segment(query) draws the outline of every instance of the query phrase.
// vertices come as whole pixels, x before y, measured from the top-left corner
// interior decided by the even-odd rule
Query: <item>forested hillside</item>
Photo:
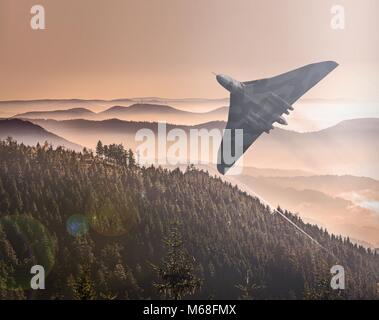
[[[349,240],[333,236],[315,226],[305,225],[300,219],[288,212],[287,216],[316,239],[325,249],[320,248],[278,215],[273,213],[256,199],[207,173],[190,168],[185,172],[151,167],[141,168],[135,164],[132,152],[126,151],[120,146],[107,147],[107,153],[101,145],[98,156],[88,152],[77,153],[58,148],[54,150],[48,146],[26,147],[9,139],[0,143],[0,298],[69,299],[83,298],[83,287],[88,298],[109,299],[127,299],[160,298],[156,283],[160,279],[152,265],[160,265],[167,253],[163,240],[169,234],[171,223],[176,222],[186,250],[193,259],[194,272],[202,283],[200,289],[185,298],[219,299],[226,298],[268,299],[307,299],[376,298],[376,285],[379,274],[379,256],[353,244]],[[29,291],[30,267],[36,264],[44,265],[47,275],[46,290]],[[343,265],[346,273],[346,290],[334,291],[330,289],[330,268],[336,264]]]

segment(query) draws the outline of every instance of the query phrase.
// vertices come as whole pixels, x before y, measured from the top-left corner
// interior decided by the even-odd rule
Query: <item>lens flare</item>
[[[89,230],[89,225],[86,217],[82,215],[71,215],[67,221],[66,226],[68,233],[73,236],[76,237],[85,235]]]

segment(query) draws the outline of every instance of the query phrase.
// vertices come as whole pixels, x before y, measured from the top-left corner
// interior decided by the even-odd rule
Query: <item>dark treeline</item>
[[[126,151],[122,144],[103,145],[101,141],[98,141],[96,149],[96,152],[97,156],[102,157],[108,160],[112,160],[121,165],[126,165],[130,168],[134,167],[136,164],[136,162],[133,151],[131,149],[127,150]]]
[[[285,211],[286,215],[318,241],[326,250],[320,248],[283,219],[251,196],[205,172],[189,167],[185,172],[152,167],[138,167],[132,153],[117,145],[109,146],[98,145],[98,156],[87,151],[77,153],[59,148],[55,150],[48,145],[28,147],[9,140],[0,142],[0,297],[23,299],[125,299],[170,298],[171,287],[166,287],[174,264],[187,274],[181,278],[192,280],[192,293],[176,291],[176,298],[231,299],[364,299],[377,297],[376,286],[379,273],[379,256],[345,239],[328,234],[325,230],[302,222],[297,216]],[[27,290],[30,279],[30,267],[35,264],[44,265],[47,274],[45,290]],[[330,289],[330,268],[336,264],[343,265],[346,273],[346,289],[339,291]],[[180,237],[170,239],[172,222],[177,223]],[[175,262],[175,253],[182,260],[181,265]],[[176,251],[177,243],[183,246],[183,250]]]

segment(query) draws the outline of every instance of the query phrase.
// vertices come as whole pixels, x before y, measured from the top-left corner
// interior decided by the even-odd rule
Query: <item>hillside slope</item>
[[[82,147],[46,130],[39,126],[28,121],[24,121],[19,119],[7,119],[3,120],[0,120],[0,141],[10,137],[14,139],[27,145],[35,145],[38,143],[42,145],[46,142],[56,147],[58,146],[62,146],[72,150],[81,151]]]
[[[77,154],[62,150],[38,149],[1,142],[0,147],[0,222],[6,219],[6,223],[0,223],[0,253],[3,258],[0,262],[0,284],[14,285],[14,270],[21,270],[25,263],[44,261],[50,266],[46,289],[34,292],[35,298],[72,298],[69,284],[78,274],[80,266],[90,265],[91,278],[95,284],[97,295],[112,294],[119,299],[158,297],[152,285],[156,278],[149,262],[158,264],[164,254],[162,240],[173,220],[181,223],[181,231],[187,250],[195,257],[198,275],[203,279],[202,289],[194,298],[237,298],[242,295],[235,285],[245,283],[247,273],[251,283],[258,285],[260,289],[254,291],[254,298],[314,298],[375,298],[379,269],[379,257],[353,245],[349,241],[334,237],[314,226],[306,225],[293,215],[286,213],[289,218],[295,221],[325,247],[327,251],[321,249],[279,216],[272,213],[256,199],[204,172],[195,170],[185,172],[113,164],[90,154]],[[347,289],[337,294],[329,289],[330,267],[337,263],[342,264],[347,274]],[[28,217],[43,232],[32,233],[19,218]],[[2,296],[23,298],[25,293],[18,291],[2,291]],[[88,222],[88,228],[84,228],[80,234],[75,233],[83,220]],[[24,251],[32,242],[35,246],[32,251]],[[27,235],[20,237],[20,230],[29,230]],[[35,240],[43,234],[43,239]]]

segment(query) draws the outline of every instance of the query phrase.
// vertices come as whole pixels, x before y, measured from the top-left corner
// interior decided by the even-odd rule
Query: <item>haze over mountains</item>
[[[142,98],[132,98],[108,100],[59,99],[51,100],[9,101],[0,101],[0,117],[11,117],[25,113],[34,112],[66,111],[70,109],[85,109],[98,114],[114,107],[128,107],[134,105],[154,105],[169,106],[179,111],[186,111],[192,113],[205,113],[229,106],[229,98],[217,99],[207,99],[203,98],[199,99],[171,99],[155,97],[146,97]],[[379,103],[374,101],[352,101],[339,99],[335,100],[311,99],[302,99],[294,105],[295,110],[287,117],[289,125],[286,129],[302,132],[316,131],[333,126],[344,120],[366,118],[379,118]],[[190,125],[215,120],[226,120],[227,116],[227,110],[224,110],[225,114],[221,114],[215,118],[211,119],[202,118],[199,122],[196,118],[192,120],[175,113],[170,117],[159,115],[149,119],[147,115],[145,119],[133,114],[123,115],[120,119],[132,121],[148,120],[149,121],[165,121],[169,123],[184,124]],[[70,119],[77,119],[81,118],[86,119],[95,120],[94,115],[63,114],[51,114],[43,115],[43,118],[59,120]],[[97,115],[97,120],[109,119],[107,114]],[[41,118],[42,114],[37,114],[36,117]],[[30,118],[27,114],[25,117]]]
[[[87,109],[95,113],[101,112],[116,106],[128,107],[134,104],[143,104],[168,105],[177,109],[197,113],[208,112],[221,107],[229,105],[229,98],[215,99],[198,98],[178,99],[173,99],[154,97],[143,97],[141,98],[131,98],[108,100],[99,100],[69,99],[57,99],[9,101],[0,101],[0,111],[7,117],[11,117],[17,114],[38,111],[49,111],[75,109],[80,108]]]
[[[379,161],[379,153],[375,147],[379,133],[379,119],[357,119],[342,122],[337,125],[324,130],[306,133],[300,133],[277,128],[269,134],[263,134],[248,151],[244,157],[244,165],[263,168],[271,168],[289,170],[300,170],[322,174],[349,174],[379,179],[379,171],[377,165]],[[148,128],[157,133],[157,123],[135,122],[122,121],[116,119],[101,121],[75,120],[60,121],[32,119],[30,121],[48,130],[77,143],[93,149],[98,140],[103,140],[107,143],[122,143],[136,148],[135,133],[141,129]],[[167,125],[167,132],[174,128],[179,128],[188,133],[190,129],[199,129],[203,128],[209,130],[216,129],[221,131],[225,126],[225,122],[215,121],[194,126],[174,125]],[[215,143],[207,159],[216,159],[218,145]]]
[[[36,119],[51,119],[58,120],[81,119],[87,119],[92,118],[97,114],[85,108],[74,108],[72,109],[63,110],[45,111],[33,111],[19,114],[12,117],[13,118]]]
[[[65,110],[45,111],[37,111],[23,113],[15,115],[13,118],[36,119],[70,120],[76,119],[97,120],[117,119],[129,121],[140,121],[161,122],[165,122],[173,124],[184,124],[189,125],[218,120],[223,120],[227,118],[228,112],[228,107],[223,107],[207,112],[198,113],[179,110],[167,105],[151,104],[134,104],[128,107],[122,106],[114,106],[101,112],[96,113],[84,108],[77,108]]]
[[[320,131],[305,133],[292,132],[277,128],[268,135],[263,135],[255,144],[247,156],[247,162],[259,167],[271,167],[281,169],[298,169],[325,174],[349,174],[379,178],[379,172],[377,164],[379,163],[379,153],[376,147],[379,134],[379,119],[355,119],[341,122],[335,126]]]
[[[362,177],[329,175],[325,176],[295,177],[257,177],[245,175],[239,175],[233,179],[241,189],[251,190],[274,206],[280,206],[296,212],[306,221],[326,228],[331,232],[348,236],[356,241],[360,240],[370,244],[375,247],[379,247],[379,181]]]

